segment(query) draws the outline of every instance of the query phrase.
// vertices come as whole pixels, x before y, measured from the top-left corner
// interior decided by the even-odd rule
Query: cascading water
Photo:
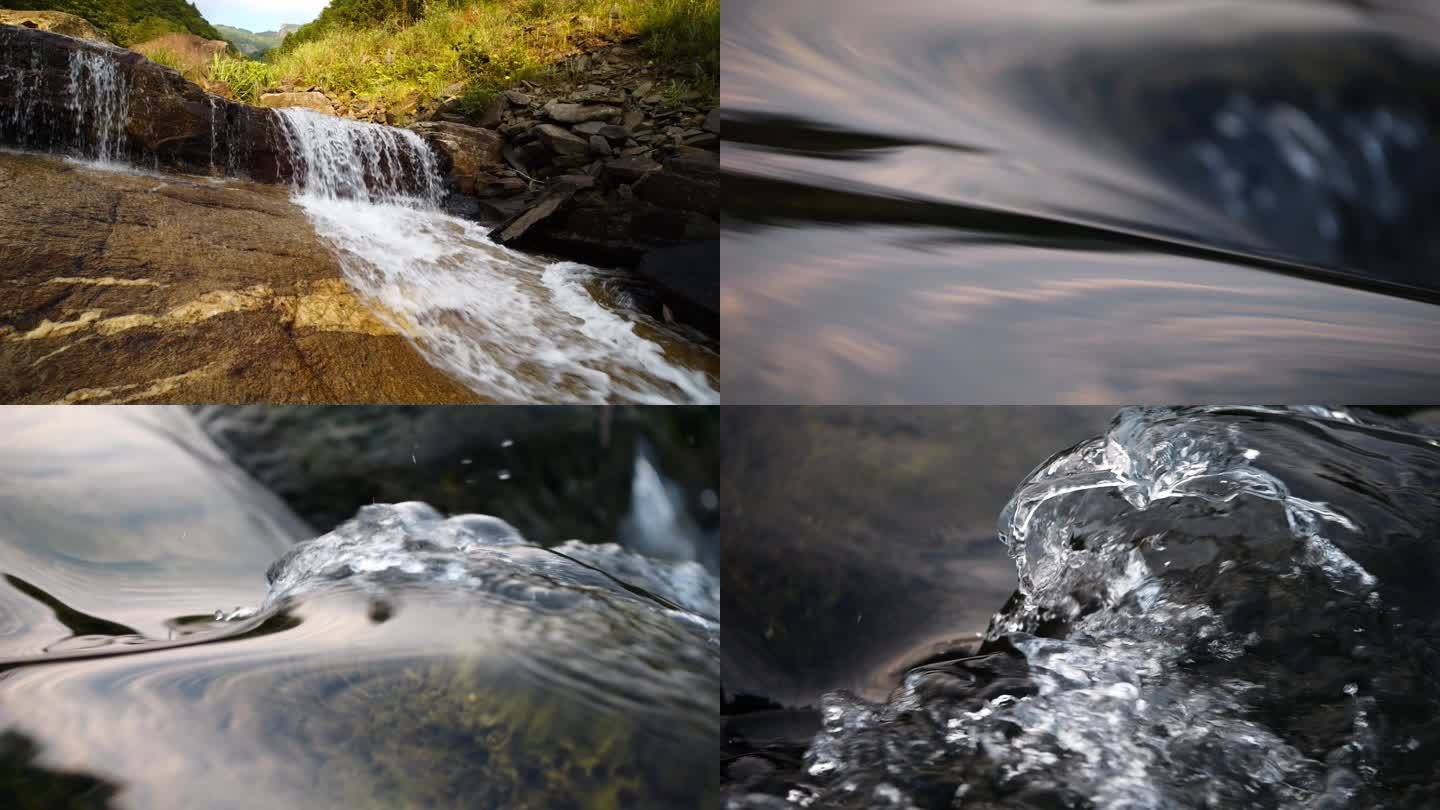
[[[559,401],[718,402],[718,365],[715,355],[641,315],[630,313],[607,288],[608,273],[573,263],[548,263],[492,243],[485,227],[443,214],[439,206],[445,192],[435,153],[411,130],[358,122],[301,109],[255,110],[191,91],[192,99],[204,98],[209,108],[177,113],[201,129],[198,143],[181,144],[167,138],[165,160],[197,172],[288,178],[318,234],[334,248],[346,277],[388,324],[410,338],[428,361],[487,399],[498,401]],[[139,156],[127,131],[136,55],[104,44],[66,42],[68,69],[56,71],[47,62],[50,35],[14,28],[0,31],[0,93],[7,105],[0,113],[0,141],[117,166]]]
[[[279,110],[282,136],[291,155],[296,199],[324,239],[335,249],[349,281],[377,307],[380,317],[413,339],[427,359],[482,395],[498,401],[565,401],[718,402],[714,378],[681,361],[680,343],[668,344],[664,330],[638,316],[624,315],[602,304],[604,272],[571,262],[549,263],[492,243],[485,228],[439,211],[442,185],[434,154],[418,135],[407,130],[357,122],[301,109]]]
[[[123,161],[127,153],[126,125],[129,111],[129,81],[106,45],[95,45],[70,52],[66,72],[47,82],[48,70],[40,45],[18,39],[11,33],[0,34],[0,49],[11,51],[8,70],[0,67],[0,79],[8,79],[13,90],[7,113],[0,113],[0,129],[5,141],[22,147],[60,152],[106,165]]]
[[[282,123],[281,132],[289,152],[293,168],[293,184],[307,196],[334,199],[346,198],[419,207],[437,208],[442,195],[441,181],[434,154],[417,134],[409,130],[347,120],[298,108],[286,108],[278,111]]]
[[[85,51],[76,51],[71,54],[69,75],[70,81],[70,100],[76,123],[76,144],[88,156],[103,162],[121,162],[125,153],[124,133],[129,103],[129,87],[124,75],[118,70],[116,61],[103,54]]]
[[[683,487],[662,475],[649,448],[643,442],[637,448],[632,479],[630,508],[620,527],[624,545],[649,556],[664,559],[698,560],[712,567],[715,562],[710,553],[711,544],[689,513]]]

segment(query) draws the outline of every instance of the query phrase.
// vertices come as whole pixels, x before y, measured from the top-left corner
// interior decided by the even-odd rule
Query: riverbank
[[[0,253],[7,256],[0,324],[0,400],[13,403],[252,402],[478,402],[481,398],[427,363],[406,338],[379,320],[351,291],[335,259],[282,187],[101,170],[47,156],[0,153]]]
[[[0,118],[0,143],[70,157],[121,171],[68,190],[39,170],[12,171],[12,246],[17,255],[50,257],[9,281],[26,291],[0,320],[7,332],[9,362],[20,374],[8,386],[11,401],[191,398],[183,386],[233,364],[218,358],[235,346],[236,336],[199,334],[179,347],[144,341],[122,378],[96,385],[115,369],[91,369],[71,346],[36,342],[98,330],[101,345],[141,325],[214,324],[220,314],[272,312],[281,328],[245,333],[265,362],[281,362],[263,349],[268,339],[286,346],[284,330],[323,310],[324,331],[403,336],[446,381],[441,384],[381,365],[363,368],[336,356],[321,363],[340,385],[291,386],[292,374],[256,377],[256,392],[217,393],[186,401],[318,401],[709,402],[718,398],[718,349],[694,331],[665,323],[674,310],[629,276],[510,250],[483,227],[441,210],[447,180],[468,156],[434,148],[468,127],[443,121],[406,130],[298,109],[269,109],[226,101],[131,51],[36,30],[3,26],[0,36],[0,103],[22,114]],[[149,239],[124,272],[109,272],[111,234],[105,229],[50,232],[52,222],[94,222],[119,230],[131,204],[145,227],[162,227],[165,237]],[[190,300],[152,298],[149,291],[181,280],[216,280]],[[280,230],[305,248],[276,254],[257,211],[286,219]],[[135,284],[71,282],[71,266]],[[33,364],[81,364],[37,381]],[[222,255],[235,240],[248,244],[249,258]],[[120,180],[139,166],[158,173],[143,181]],[[236,201],[231,188],[244,188],[257,200]],[[77,306],[98,294],[106,307]],[[254,187],[234,176],[276,185]]]

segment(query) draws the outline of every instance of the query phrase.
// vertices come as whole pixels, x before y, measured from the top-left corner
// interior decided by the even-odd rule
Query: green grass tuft
[[[237,100],[257,105],[260,95],[274,84],[275,68],[267,63],[227,55],[217,54],[213,59],[208,71],[208,77],[211,81],[223,82],[231,88]]]
[[[149,52],[146,56],[151,61],[166,67],[174,69],[183,73],[185,69],[181,62],[179,55],[170,49],[162,48],[158,48]]]

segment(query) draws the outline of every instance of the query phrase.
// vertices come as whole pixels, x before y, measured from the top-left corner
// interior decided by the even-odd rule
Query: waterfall
[[[279,131],[289,158],[295,198],[321,236],[334,248],[347,279],[394,329],[410,337],[427,360],[481,395],[500,402],[569,401],[715,402],[719,396],[712,380],[682,359],[686,351],[656,328],[604,301],[604,272],[573,263],[550,264],[493,243],[482,226],[444,214],[439,208],[444,190],[435,155],[419,135],[409,130],[360,122],[297,108],[277,109]]]
[[[335,253],[344,276],[383,321],[407,337],[430,363],[486,399],[509,402],[718,402],[718,363],[713,352],[618,304],[606,286],[615,274],[572,263],[552,263],[494,244],[486,227],[441,212],[445,191],[437,157],[421,136],[410,130],[354,121],[303,109],[249,109],[208,96],[208,109],[198,106],[199,93],[189,93],[184,109],[196,142],[166,144],[167,158],[186,171],[242,177],[248,172],[289,178],[294,200]],[[0,141],[95,160],[110,166],[138,158],[160,160],[160,154],[135,154],[127,130],[135,58],[113,47],[91,43],[68,44],[68,71],[46,66],[46,35],[0,26],[0,98],[13,104],[0,109]]]
[[[117,61],[107,54],[78,50],[71,53],[69,69],[69,103],[75,122],[75,146],[86,156],[102,162],[120,162],[125,156],[125,126],[128,115],[129,89],[127,79],[117,68]]]
[[[129,84],[114,55],[101,45],[73,50],[68,57],[68,70],[57,75],[49,70],[41,44],[24,39],[19,31],[0,31],[0,53],[5,57],[0,67],[0,79],[11,85],[12,93],[6,108],[0,110],[0,133],[5,141],[21,147],[60,152],[105,163],[122,162],[128,151],[127,121],[129,109]]]
[[[15,68],[16,80],[15,102],[11,110],[10,121],[11,129],[19,143],[26,144],[32,141],[36,117],[36,104],[41,94],[40,87],[42,76],[40,54],[38,50],[31,48],[28,68]]]
[[[435,155],[418,135],[408,130],[350,120],[299,108],[278,109],[282,133],[293,164],[293,185],[307,195],[332,199],[344,198],[438,209],[443,192]]]
[[[643,442],[637,447],[631,486],[631,499],[629,509],[620,526],[622,541],[625,547],[649,556],[665,559],[700,560],[708,564],[703,532],[689,513],[683,488],[660,472],[649,448]]]

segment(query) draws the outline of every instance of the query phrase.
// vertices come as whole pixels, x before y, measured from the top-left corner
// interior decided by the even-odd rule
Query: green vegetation
[[[251,104],[258,104],[260,94],[273,84],[275,79],[275,68],[267,63],[226,55],[217,54],[210,65],[207,78],[214,82],[223,82],[230,87],[236,99]]]
[[[332,95],[348,94],[393,105],[410,98],[436,98],[459,84],[469,105],[477,107],[523,78],[542,79],[548,67],[585,48],[631,35],[642,35],[649,54],[680,72],[687,87],[670,88],[676,96],[692,88],[713,99],[718,92],[720,0],[386,0],[334,0],[318,19],[292,33],[270,56],[281,82],[320,87]]]
[[[178,54],[171,50],[164,48],[158,48],[146,54],[147,58],[156,63],[176,70],[185,73],[185,68]]]
[[[224,38],[243,54],[252,58],[262,58],[266,52],[280,44],[284,37],[281,33],[270,31],[256,33],[239,28],[218,24],[214,26]]]
[[[82,17],[104,32],[117,43],[123,45],[137,44],[167,33],[190,33],[209,39],[221,39],[219,32],[207,22],[194,5],[184,0],[6,0],[5,7],[17,10],[46,10],[61,11]]]

